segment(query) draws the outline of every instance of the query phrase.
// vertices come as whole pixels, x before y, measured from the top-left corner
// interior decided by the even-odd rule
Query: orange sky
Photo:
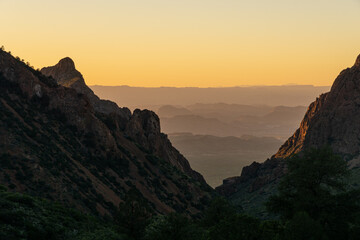
[[[121,85],[155,87],[160,86],[171,86],[184,87],[188,86],[207,87],[250,85],[270,85],[295,84],[331,85],[334,79],[343,68],[351,66],[360,52],[360,33],[358,26],[360,19],[360,0],[305,0],[301,1],[285,0],[111,0],[71,0],[56,1],[52,0],[0,0],[1,16],[1,32],[0,45],[39,68],[57,63],[59,59],[68,56],[74,60],[78,70],[82,72],[88,85]]]

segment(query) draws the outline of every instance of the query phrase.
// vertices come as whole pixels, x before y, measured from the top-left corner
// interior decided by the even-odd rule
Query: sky
[[[7,50],[31,63],[36,69],[56,64],[61,58],[68,56],[74,59],[77,69],[83,74],[87,85],[122,85],[152,87],[166,86],[183,87],[224,87],[250,85],[270,85],[307,84],[319,86],[330,85],[341,70],[352,65],[360,51],[360,0],[354,0],[175,0],[46,0],[0,0],[0,29],[0,45],[4,45]]]

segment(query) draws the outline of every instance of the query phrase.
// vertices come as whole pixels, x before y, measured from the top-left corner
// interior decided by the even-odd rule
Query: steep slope
[[[335,81],[330,92],[322,95],[314,102],[310,106],[299,128],[292,137],[290,137],[274,156],[277,158],[284,158],[300,151],[305,148],[312,147],[316,147],[324,145],[330,145],[335,152],[341,155],[347,160],[353,160],[359,158],[360,152],[360,128],[358,124],[360,117],[360,55],[356,61],[353,67],[342,71]]]
[[[225,179],[222,186],[218,187],[217,191],[227,196],[237,202],[244,204],[250,203],[253,197],[262,198],[261,203],[269,194],[269,192],[274,190],[273,186],[283,174],[285,168],[283,159],[300,152],[305,149],[327,145],[331,147],[335,153],[341,155],[353,167],[359,165],[360,153],[360,127],[358,123],[360,119],[360,55],[356,61],[353,67],[343,70],[336,79],[329,93],[323,94],[312,103],[311,103],[299,128],[280,148],[276,154],[262,164],[254,162],[249,166],[243,168],[241,176]]]
[[[159,119],[153,112],[136,110],[132,115],[127,108],[118,108],[115,103],[98,99],[86,85],[81,75],[75,68],[73,61],[68,58],[61,60],[57,65],[41,70],[45,75],[27,66],[4,51],[0,51],[0,183],[18,191],[57,200],[76,207],[84,211],[100,214],[112,214],[129,189],[137,189],[139,197],[146,199],[154,211],[162,213],[177,211],[195,215],[210,196],[211,189],[200,174],[192,170],[186,159],[173,147],[165,135],[161,133]]]
[[[160,130],[160,122],[158,116],[154,113],[152,111],[135,109],[132,116],[129,108],[119,108],[116,103],[106,100],[99,99],[86,84],[80,72],[75,69],[75,63],[69,58],[67,57],[59,61],[55,66],[42,68],[41,72],[46,76],[54,78],[58,84],[75,89],[79,93],[86,95],[98,116],[101,114],[106,114],[99,118],[108,118],[107,116],[118,118],[117,121],[119,130],[122,130],[126,137],[131,138],[137,142],[143,148],[147,151],[150,151],[158,156],[161,156],[175,166],[198,181],[205,182],[201,175],[191,169],[186,159],[175,149],[172,146],[166,135],[162,134]],[[112,119],[105,119],[109,121]]]

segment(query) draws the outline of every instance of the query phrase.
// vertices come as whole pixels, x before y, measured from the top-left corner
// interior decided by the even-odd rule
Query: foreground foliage
[[[276,233],[278,226],[274,224],[268,224],[257,219],[240,214],[224,199],[220,198],[214,200],[211,205],[205,212],[204,218],[194,220],[177,213],[172,213],[168,215],[149,215],[148,209],[144,206],[140,206],[136,200],[131,201],[131,192],[129,199],[120,205],[119,213],[115,221],[106,221],[97,217],[87,215],[72,209],[68,209],[59,204],[42,199],[35,198],[25,194],[9,192],[1,186],[0,195],[0,239],[13,240],[21,239],[34,240],[66,240],[121,240],[125,239],[142,240],[180,240],[245,239],[270,239]]]
[[[348,179],[350,172],[345,161],[338,156],[334,155],[330,148],[326,147],[319,149],[313,149],[306,151],[301,155],[297,155],[291,158],[287,162],[288,172],[282,180],[278,189],[278,194],[271,197],[267,203],[267,207],[269,211],[280,215],[282,221],[285,225],[285,233],[286,239],[350,239],[358,225],[357,219],[360,211],[359,200],[359,190],[352,189],[348,183]]]
[[[215,198],[206,210],[196,217],[192,218],[176,213],[165,215],[158,215],[151,211],[135,189],[129,190],[123,202],[119,206],[116,218],[106,221],[97,217],[90,216],[71,209],[66,209],[59,204],[36,198],[23,194],[9,192],[4,188],[0,188],[0,239],[40,239],[119,240],[125,239],[134,240],[283,240],[347,240],[360,239],[360,221],[359,192],[349,187],[347,179],[349,172],[344,161],[333,154],[331,150],[327,148],[316,150],[311,150],[288,160],[288,171],[282,180],[277,194],[270,198],[267,204],[268,211],[279,215],[279,219],[263,220],[246,215],[242,212],[241,208],[233,205],[223,198]]]
[[[23,239],[30,240],[63,240],[70,240],[74,239],[85,240],[98,240],[102,239],[117,240],[127,239],[115,232],[115,228],[111,225],[93,217],[84,214],[72,209],[65,209],[62,205],[45,200],[32,197],[24,194],[8,192],[4,187],[0,187],[0,239],[13,240]]]

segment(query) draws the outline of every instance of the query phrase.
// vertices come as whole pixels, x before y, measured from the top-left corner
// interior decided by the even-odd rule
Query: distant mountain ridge
[[[204,103],[208,104],[219,103],[233,104],[254,105],[262,105],[265,103],[270,106],[275,106],[282,105],[293,106],[306,105],[313,100],[314,96],[317,96],[324,92],[329,91],[330,86],[293,85],[277,86],[261,86],[239,87],[213,88],[194,88],[190,87],[186,88],[164,87],[154,88],[132,87],[126,86],[102,86],[96,85],[89,87],[101,98],[105,98],[114,101],[120,106],[126,106],[133,109],[138,107],[147,108],[155,106],[170,105],[180,105],[185,106],[198,103]]]
[[[204,207],[212,192],[200,174],[192,170],[188,162],[171,144],[166,135],[161,133],[159,119],[155,113],[147,110],[135,110],[132,114],[127,108],[118,108],[116,104],[109,101],[100,100],[86,85],[82,76],[75,68],[73,61],[69,58],[62,59],[57,65],[45,68],[38,72],[4,51],[0,51],[0,161],[1,165],[0,183],[14,190],[52,199],[74,206],[83,211],[104,215],[111,215],[130,189],[136,189],[139,198],[144,198],[156,213],[182,212],[188,215],[196,214]]]
[[[275,137],[280,139],[284,139],[290,135],[298,127],[298,122],[304,115],[306,111],[306,107],[300,106],[291,107],[285,106],[277,106],[275,107],[264,105],[255,106],[249,105],[217,103],[218,104],[197,104],[186,106],[174,106],[168,105],[162,106],[156,111],[161,120],[163,132],[170,134],[172,133],[189,132],[204,135],[211,135],[223,137],[228,136],[235,136],[240,137],[244,135]]]

